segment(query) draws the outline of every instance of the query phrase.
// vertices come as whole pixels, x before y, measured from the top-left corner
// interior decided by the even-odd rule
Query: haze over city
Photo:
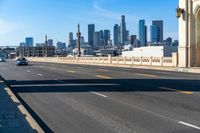
[[[68,33],[71,32],[77,33],[77,24],[80,23],[82,35],[87,39],[87,25],[92,23],[95,24],[97,30],[108,29],[112,31],[115,24],[120,23],[121,15],[125,15],[126,17],[127,28],[130,32],[130,34],[134,34],[138,35],[138,21],[141,19],[145,19],[148,27],[148,40],[150,40],[149,34],[150,30],[151,20],[164,20],[164,39],[170,36],[174,39],[178,39],[178,34],[177,32],[178,28],[177,19],[175,15],[175,9],[177,6],[178,0],[169,0],[164,3],[160,0],[154,0],[153,2],[148,0],[124,0],[126,1],[118,0],[89,0],[85,1],[81,0],[75,0],[68,2],[64,0],[55,1],[35,0],[0,0],[0,45],[4,46],[7,45],[13,46],[12,45],[18,46],[20,42],[24,41],[24,37],[30,36],[34,37],[34,42],[44,42],[44,35],[46,34],[56,42],[59,41],[68,42]],[[113,32],[111,32],[111,38],[113,38]]]

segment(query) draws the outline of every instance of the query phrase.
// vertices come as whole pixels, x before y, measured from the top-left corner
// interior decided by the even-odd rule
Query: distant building
[[[99,44],[100,46],[104,46],[104,41],[105,43],[104,36],[104,32],[105,31],[101,30],[99,32]]]
[[[158,27],[155,25],[151,25],[150,31],[151,33],[151,43],[155,43],[159,42],[159,38],[157,37],[159,37],[158,32]]]
[[[36,47],[44,47],[45,45],[45,43],[36,43]]]
[[[46,50],[44,46],[43,46],[27,47],[23,47],[21,46],[17,48],[17,55],[23,57],[42,57],[46,56],[46,52],[48,57],[55,56],[55,47],[53,46],[47,46],[47,48]],[[47,52],[44,51],[47,50]]]
[[[94,39],[95,25],[93,24],[89,24],[88,27],[88,43],[91,47],[92,45],[93,47],[94,41],[93,39]]]
[[[53,39],[48,39],[47,44],[49,46],[53,46]]]
[[[100,42],[100,37],[98,36],[100,36],[99,32],[94,32],[93,38],[94,36],[93,41],[94,39],[94,45],[95,47],[99,46]]]
[[[33,47],[34,44],[33,37],[26,37],[25,40],[25,46],[29,47]]]
[[[85,45],[84,37],[82,35],[80,38],[80,44],[81,46]]]
[[[62,54],[66,52],[66,43],[62,42],[57,42],[57,50],[56,50],[58,54]]]
[[[120,43],[120,27],[117,23],[114,27],[113,33],[114,45],[119,45]]]
[[[74,41],[73,36],[73,32],[70,32],[69,35],[69,39],[68,37],[69,43],[68,41],[68,46],[72,46],[73,44],[73,39]]]
[[[145,24],[145,20],[139,20],[139,39],[141,46],[146,46],[147,42],[147,26]]]
[[[163,20],[154,20],[152,23],[152,25],[157,26],[158,30],[158,42],[163,42]]]
[[[121,35],[120,36],[121,44],[124,45],[125,45],[125,43],[127,40],[127,32],[126,27],[125,16],[123,15],[121,17],[120,32]]]
[[[107,46],[110,40],[110,30],[104,30],[104,38],[105,42],[104,46]]]
[[[129,36],[128,40],[129,44],[133,45],[135,41],[137,38],[137,36],[136,35],[132,35],[130,36]]]

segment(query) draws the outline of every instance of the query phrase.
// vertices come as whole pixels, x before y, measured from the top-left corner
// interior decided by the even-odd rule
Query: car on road
[[[5,58],[0,58],[0,62],[6,62]]]
[[[25,58],[18,58],[16,64],[16,65],[21,66],[29,65],[28,64],[28,60]]]

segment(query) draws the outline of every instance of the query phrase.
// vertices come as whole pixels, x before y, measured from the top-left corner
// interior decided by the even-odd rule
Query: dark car
[[[18,58],[16,64],[17,65],[19,66],[28,65],[28,60],[25,58]]]
[[[3,58],[0,58],[0,62],[5,62],[7,61]]]

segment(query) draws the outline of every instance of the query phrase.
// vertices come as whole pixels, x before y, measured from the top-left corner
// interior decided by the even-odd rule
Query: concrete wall
[[[171,57],[173,52],[177,52],[178,51],[178,47],[176,46],[150,46],[146,47],[134,48],[133,51],[126,51],[122,52],[122,56],[125,57]]]

